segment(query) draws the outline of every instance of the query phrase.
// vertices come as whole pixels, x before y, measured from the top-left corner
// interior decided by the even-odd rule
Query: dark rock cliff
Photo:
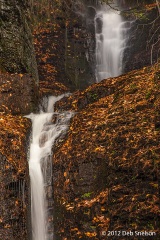
[[[1,183],[0,196],[0,239],[9,240],[15,240],[19,239],[24,240],[30,239],[29,226],[30,222],[29,203],[30,196],[29,185],[29,179],[27,157],[28,140],[31,126],[30,121],[22,117],[22,115],[27,114],[36,109],[37,102],[38,78],[37,68],[32,40],[32,34],[30,26],[30,17],[28,1],[6,0],[0,2],[0,24],[1,28],[0,39],[0,147],[0,179]]]
[[[124,66],[123,71],[126,72],[136,69],[139,69],[145,66],[147,66],[155,63],[158,61],[159,55],[160,43],[159,36],[160,30],[159,32],[160,18],[159,13],[156,5],[146,5],[146,9],[142,11],[141,16],[142,17],[138,16],[136,20],[135,17],[131,18],[131,17],[127,20],[130,22],[128,22],[130,26],[128,31],[127,32],[128,37],[126,42],[127,46],[124,52]],[[123,18],[126,19],[126,17]]]
[[[29,9],[28,0],[21,1],[13,0],[0,1],[0,14],[1,18],[0,22],[1,28],[0,53],[1,58],[0,63],[0,67],[1,71],[4,71],[12,73],[29,73],[33,76],[35,81],[38,82],[38,76],[35,57],[34,50],[32,42],[32,33],[30,27],[30,16]]]
[[[35,57],[34,48],[32,40],[33,40],[31,29],[30,18],[29,6],[27,0],[23,1],[11,0],[13,1],[5,0],[0,2],[0,23],[1,27],[0,50],[0,70],[1,74],[0,79],[1,92],[2,96],[1,101],[1,105],[5,105],[7,107],[4,109],[12,108],[11,112],[16,113],[23,113],[25,114],[31,112],[35,107],[37,100],[38,76],[37,66]],[[16,74],[14,75],[9,76],[9,74]],[[24,97],[22,102],[22,96]],[[25,97],[27,94],[27,98]]]

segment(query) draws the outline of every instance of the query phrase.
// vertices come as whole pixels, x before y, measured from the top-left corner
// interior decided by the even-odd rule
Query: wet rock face
[[[29,73],[33,75],[35,81],[38,82],[38,77],[35,57],[34,54],[34,49],[32,43],[32,36],[29,23],[29,16],[30,18],[29,11],[28,0],[21,1],[11,0],[2,0],[0,3],[0,8],[1,18],[0,22],[1,26],[0,52],[1,59],[0,62],[0,67],[1,71],[5,71],[13,73],[17,72],[18,73]]]
[[[68,78],[72,81],[75,89],[83,89],[91,84],[95,82],[94,70],[95,62],[94,58],[95,46],[95,41],[94,34],[95,36],[94,28],[93,19],[88,19],[87,16],[81,17],[80,15],[74,14],[73,17],[75,19],[75,23],[71,21],[69,25],[66,29],[66,37],[65,64],[66,74]]]
[[[158,17],[158,13],[157,8],[155,8],[150,11],[146,13],[144,19],[133,22],[129,31],[128,32],[128,36],[127,47],[125,51],[124,52],[124,57],[123,59],[124,63],[124,67],[123,71],[128,72],[135,69],[139,69],[145,66],[147,66],[153,64],[157,62],[159,56],[158,49],[160,48],[159,33],[160,18],[156,18]]]
[[[91,84],[95,82],[95,38],[94,21],[95,9],[91,7],[87,8],[83,3],[77,5],[75,4],[72,9],[68,8],[60,9],[60,14],[56,18],[54,14],[50,16],[50,20],[46,23],[40,23],[39,28],[34,31],[35,44],[36,56],[38,65],[38,69],[40,78],[40,87],[44,89],[46,85],[53,85],[52,92],[57,93],[59,91],[63,92],[66,91],[66,88],[62,87],[61,83],[68,87],[69,91],[73,91],[77,89],[84,89]],[[68,12],[64,16],[64,11]]]

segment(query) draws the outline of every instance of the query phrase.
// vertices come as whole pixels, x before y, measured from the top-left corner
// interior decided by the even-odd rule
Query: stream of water
[[[102,10],[98,11],[95,17],[95,21],[96,43],[96,76],[97,82],[99,82],[103,79],[107,79],[106,78],[119,76],[122,72],[123,52],[124,52],[125,44],[125,31],[126,31],[125,27],[125,23],[122,18],[119,11],[115,11],[111,8],[104,5],[103,4]]]
[[[62,113],[54,112],[54,106],[55,102],[61,99],[65,95],[60,95],[62,96],[45,98],[41,107],[40,114],[32,114],[25,116],[32,120],[32,134],[30,147],[29,166],[29,170],[31,185],[31,207],[32,229],[32,240],[49,240],[53,239],[53,226],[50,226],[49,212],[48,199],[46,191],[52,184],[52,147],[57,138],[61,135],[65,133],[68,127],[69,121],[73,114],[72,112],[64,112]]]
[[[40,108],[40,114],[31,114],[25,117],[32,119],[32,134],[30,146],[29,167],[31,186],[31,208],[32,230],[32,240],[52,240],[54,235],[53,226],[53,193],[52,170],[52,148],[56,140],[67,130],[70,118],[73,116],[73,112],[64,112],[62,113],[54,112],[54,104],[59,100],[65,96],[61,95],[62,96],[54,97],[44,98],[43,103]],[[95,18],[96,42],[96,77],[98,82],[106,78],[118,76],[122,73],[122,66],[123,52],[125,45],[125,39],[124,35],[125,26],[119,13],[105,7],[102,10],[98,11]],[[48,202],[51,198],[51,204]]]

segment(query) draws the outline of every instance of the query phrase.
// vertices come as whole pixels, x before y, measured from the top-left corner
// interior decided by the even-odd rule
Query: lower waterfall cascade
[[[96,81],[99,82],[104,79],[106,79],[110,77],[114,77],[119,76],[122,72],[123,53],[125,48],[126,42],[125,40],[126,36],[126,22],[123,22],[123,20],[120,14],[120,12],[108,7],[105,6],[107,5],[103,5],[103,9],[98,11],[95,17],[95,27],[96,49]]]
[[[30,115],[24,116],[32,120],[32,133],[30,147],[29,166],[29,170],[31,186],[31,210],[32,232],[32,240],[49,240],[53,239],[53,222],[49,218],[50,204],[48,204],[47,187],[52,187],[52,147],[55,143],[56,139],[65,133],[68,127],[70,119],[73,115],[73,112],[64,112],[60,113],[58,112],[54,112],[54,104],[65,96],[61,95],[57,97],[44,98],[41,109],[39,114],[35,114],[31,113]]]

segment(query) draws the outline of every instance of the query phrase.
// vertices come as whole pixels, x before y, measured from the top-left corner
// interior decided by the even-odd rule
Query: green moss
[[[150,90],[148,90],[145,96],[146,100],[147,100],[151,97],[152,91]]]
[[[84,194],[80,197],[85,199],[87,198],[90,198],[92,194],[92,192],[88,192]]]
[[[98,94],[96,93],[89,93],[89,97],[91,100],[92,101],[97,101],[98,99]]]

